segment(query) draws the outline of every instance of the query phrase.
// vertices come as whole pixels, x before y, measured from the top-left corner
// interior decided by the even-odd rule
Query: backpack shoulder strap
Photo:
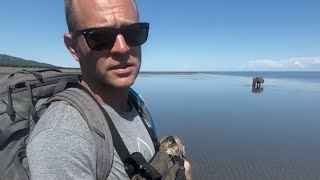
[[[185,170],[184,165],[184,159],[180,158],[181,157],[176,156],[176,161],[178,161],[179,165],[176,175],[176,179],[174,180],[186,180]]]
[[[133,103],[135,107],[138,111],[139,115],[141,115],[141,116],[146,123],[148,127],[150,127],[154,132],[156,134],[155,126],[152,118],[147,105],[143,97],[131,88],[129,90],[129,97],[130,99]]]
[[[149,111],[148,107],[145,101],[141,95],[136,92],[131,88],[129,90],[129,97],[139,114],[144,124],[147,129],[150,136],[154,145],[156,152],[159,150],[160,144],[160,143],[157,137],[156,132],[155,126],[151,115]]]
[[[96,144],[98,160],[97,165],[97,180],[103,180],[107,178],[111,170],[112,165],[113,161],[114,148],[113,143],[111,132],[108,125],[105,120],[105,117],[98,105],[92,98],[92,97],[82,90],[78,88],[68,88],[68,89],[57,94],[48,100],[48,104],[55,101],[64,101],[68,103],[76,109],[77,109],[82,116],[85,120],[94,137]]]

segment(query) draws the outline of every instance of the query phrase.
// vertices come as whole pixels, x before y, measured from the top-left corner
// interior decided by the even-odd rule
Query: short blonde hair
[[[159,150],[164,153],[173,155],[181,157],[181,158],[184,157],[185,152],[184,151],[184,146],[182,144],[180,139],[176,136],[166,136],[168,137],[164,137],[160,142],[160,146]]]
[[[76,30],[76,21],[74,5],[74,0],[65,0],[64,5],[65,9],[65,13],[67,25],[69,32],[72,32]]]

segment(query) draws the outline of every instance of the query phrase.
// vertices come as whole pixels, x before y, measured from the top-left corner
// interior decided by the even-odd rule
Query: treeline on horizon
[[[70,68],[57,66],[45,63],[38,62],[33,60],[28,60],[21,58],[8,55],[4,54],[0,54],[0,67],[17,67],[34,68],[51,68],[68,69],[77,69],[75,68]]]

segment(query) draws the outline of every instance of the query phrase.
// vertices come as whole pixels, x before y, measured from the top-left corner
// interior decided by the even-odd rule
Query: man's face
[[[103,51],[95,51],[89,48],[89,47],[84,36],[82,35],[74,37],[76,54],[81,66],[83,77],[85,81],[89,81],[96,85],[100,85],[107,86],[111,88],[127,88],[133,84],[139,72],[141,64],[141,46],[131,46],[127,44],[123,36],[120,34],[116,36],[116,40],[111,48]],[[113,27],[117,28],[124,27],[130,24],[138,22],[138,13],[135,4],[130,0],[83,0],[79,1],[75,1],[75,13],[77,21],[77,30],[100,27]]]

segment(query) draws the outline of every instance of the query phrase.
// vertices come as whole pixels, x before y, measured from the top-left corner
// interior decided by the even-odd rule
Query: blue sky
[[[297,70],[315,70],[320,71],[320,0],[205,0],[200,1],[182,0],[163,0],[159,1],[149,0],[137,0],[139,6],[141,21],[150,22],[149,40],[143,47],[142,70],[150,71],[155,70],[195,70]],[[28,1],[6,0],[1,3],[0,12],[1,21],[0,36],[0,53],[6,54],[56,65],[72,67],[79,67],[78,63],[73,59],[66,49],[63,42],[63,35],[67,30],[65,22],[63,4],[63,0],[45,1],[32,0]]]

